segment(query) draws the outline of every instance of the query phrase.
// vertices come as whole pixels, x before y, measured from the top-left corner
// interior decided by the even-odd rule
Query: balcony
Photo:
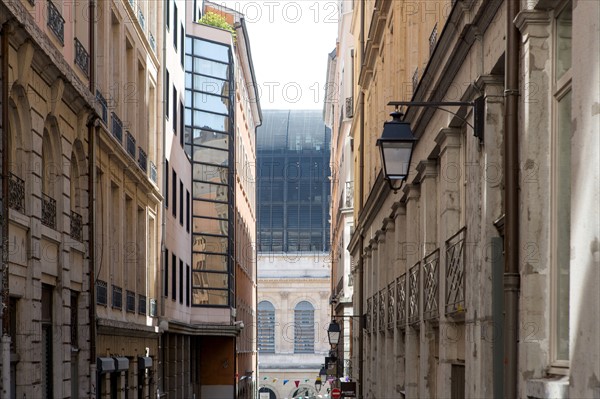
[[[416,92],[419,81],[419,68],[417,67],[414,72],[412,78],[412,83],[413,93],[415,93]]]
[[[386,296],[386,289],[382,289],[379,293],[379,313],[378,317],[379,323],[378,328],[381,332],[385,331],[386,327],[386,309],[387,305]]]
[[[409,269],[408,278],[408,324],[418,324],[420,315],[419,312],[420,287],[419,280],[419,272],[420,262],[417,262],[414,266]]]
[[[154,162],[150,161],[150,179],[155,183],[157,183],[157,168]]]
[[[147,172],[147,156],[144,150],[140,147],[138,147],[138,164],[141,169],[145,172]]]
[[[83,229],[82,216],[76,212],[71,211],[70,220],[70,236],[74,239],[80,242],[83,242]]]
[[[423,285],[424,289],[423,320],[439,319],[438,306],[439,284],[439,250],[436,250],[424,258],[423,265]]]
[[[388,315],[387,326],[388,330],[392,330],[395,325],[394,319],[395,311],[395,283],[393,280],[388,286],[387,290],[387,294],[388,304],[387,302],[388,312],[387,310]]]
[[[372,298],[368,298],[367,300],[366,309],[366,315],[365,326],[369,334],[372,330],[372,324],[371,326],[372,318]]]
[[[108,124],[108,106],[106,100],[103,96],[100,91],[96,90],[96,98],[102,109],[102,119],[107,126]]]
[[[42,208],[41,223],[49,228],[56,229],[56,200],[47,195],[42,192]]]
[[[75,37],[74,43],[75,41],[75,57],[74,62],[84,73],[86,77],[89,77],[89,55],[82,43]]]
[[[111,113],[112,125],[112,133],[115,138],[121,143],[123,142],[123,126],[122,122],[114,111]]]
[[[437,27],[437,23],[436,23],[429,38],[429,50],[430,56],[432,55],[435,49],[435,47],[437,43],[437,38],[438,34]]]
[[[396,296],[397,306],[396,311],[397,315],[396,322],[400,328],[404,328],[406,323],[406,273],[398,278],[396,282]]]
[[[372,330],[374,334],[378,329],[379,323],[379,293],[375,293],[373,297],[373,304],[372,302],[373,309],[372,313],[373,317],[372,324]]]
[[[21,213],[25,213],[25,185],[23,180],[17,176],[10,172],[9,173],[9,190],[8,203],[9,207]]]
[[[154,37],[152,33],[149,33],[149,42],[152,49],[152,50],[156,52],[156,42]]]
[[[156,317],[157,309],[157,303],[156,299],[152,298],[150,300],[150,312],[149,316],[152,317]]]
[[[64,25],[65,21],[58,9],[52,2],[53,1],[48,0],[48,18],[47,25],[59,40],[64,47]]]
[[[347,118],[353,118],[354,110],[354,108],[353,97],[347,97],[345,100],[345,114]]]
[[[464,293],[465,285],[465,278],[464,243],[466,232],[466,228],[464,227],[456,233],[456,234],[446,241],[446,270],[445,283],[446,287],[445,304],[445,309],[446,315],[454,315],[465,312],[465,297]]]
[[[144,29],[145,31],[145,18],[141,8],[139,6],[137,14],[138,20],[143,31]]]
[[[135,160],[136,150],[136,141],[135,139],[129,131],[126,131],[126,147],[127,151],[131,157],[132,156]]]
[[[345,207],[348,208],[352,208],[353,206],[354,185],[354,181],[350,181],[345,183]]]

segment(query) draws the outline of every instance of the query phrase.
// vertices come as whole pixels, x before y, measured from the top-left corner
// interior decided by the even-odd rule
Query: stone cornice
[[[516,27],[518,28],[522,35],[522,42],[525,43],[531,38],[540,38],[545,39],[550,36],[550,25],[551,21],[548,12],[540,10],[521,10],[514,21]]]

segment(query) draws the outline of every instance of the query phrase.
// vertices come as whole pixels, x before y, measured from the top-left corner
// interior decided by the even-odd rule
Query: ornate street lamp
[[[332,347],[338,345],[341,334],[341,330],[340,326],[335,319],[333,320],[332,320],[329,326],[327,331],[329,342]]]
[[[405,180],[408,174],[414,145],[417,140],[412,133],[409,123],[401,120],[403,114],[396,110],[391,113],[392,121],[385,122],[381,137],[377,140],[376,144],[380,149],[381,158],[383,167],[384,177],[387,181],[391,189],[395,192],[400,188],[393,185],[392,180]]]

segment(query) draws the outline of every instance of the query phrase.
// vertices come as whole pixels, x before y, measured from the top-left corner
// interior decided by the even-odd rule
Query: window
[[[176,51],[177,51],[178,39],[177,31],[178,11],[177,7],[174,3],[173,23],[173,28],[174,26],[173,33],[173,45]]]
[[[174,86],[173,89],[173,108],[172,123],[172,127],[175,134],[177,134],[177,107],[178,99],[177,90]]]
[[[182,24],[180,28],[180,62],[182,67],[184,67],[185,53],[184,40],[185,42],[185,34],[183,24]]]
[[[165,208],[167,208],[168,210],[169,198],[169,192],[168,194],[169,186],[169,161],[165,159],[165,184],[164,191],[165,195],[164,196],[164,200]]]
[[[553,227],[553,246],[554,250],[553,263],[553,327],[552,345],[553,363],[557,366],[568,366],[569,358],[569,335],[570,275],[571,183],[571,136],[572,132],[571,111],[571,83],[572,5],[569,1],[563,8],[558,10],[554,23],[554,41],[553,138],[553,187],[553,211],[555,223]]]
[[[165,115],[168,120],[169,117],[169,113],[170,103],[169,99],[170,75],[168,70],[166,70],[165,86],[165,109],[166,115]]]
[[[172,254],[171,267],[171,273],[172,271],[171,278],[172,279],[171,286],[171,297],[174,302],[176,299],[177,279],[176,269],[177,265],[177,258],[175,254]]]
[[[296,305],[294,313],[294,353],[314,353],[314,308],[308,301],[302,301]]]
[[[190,266],[186,264],[186,306],[190,307],[190,292],[191,288],[190,281],[190,274],[191,276]]]
[[[179,107],[179,124],[180,144],[183,149],[184,146],[184,113],[185,109],[182,102],[180,100]]]
[[[42,352],[41,356],[42,378],[42,392],[44,397],[51,398],[53,397],[53,347],[52,343],[53,329],[53,287],[42,283],[42,298],[41,302],[42,310],[41,320],[42,328]]]
[[[173,170],[172,173],[172,214],[175,218],[177,215],[176,211],[177,205],[177,174],[175,170]]]
[[[164,297],[168,297],[169,293],[169,261],[168,263],[169,257],[169,250],[165,248],[164,269],[164,274],[163,293]]]
[[[184,215],[184,202],[183,191],[184,189],[182,181],[180,179],[179,184],[179,190],[180,194],[179,201],[179,209],[180,207],[179,216],[179,222],[181,226],[183,226],[184,220],[183,221]]]
[[[191,218],[190,211],[190,194],[189,190],[186,190],[186,231],[189,232],[190,230],[190,222]]]
[[[258,305],[258,309],[257,320],[258,324],[257,339],[258,351],[264,353],[275,353],[275,308],[269,301],[261,301]]]
[[[184,295],[184,277],[183,273],[184,267],[183,262],[181,259],[179,262],[179,303],[183,305]]]
[[[167,31],[168,30],[170,29],[170,5],[171,1],[169,0],[167,0],[166,3],[166,16],[165,18]]]

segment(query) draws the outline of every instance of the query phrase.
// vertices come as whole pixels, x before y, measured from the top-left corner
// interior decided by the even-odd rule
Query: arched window
[[[57,181],[60,176],[60,171],[57,166],[54,145],[48,130],[44,128],[42,143],[42,168],[41,172],[42,180],[42,224],[54,229],[56,228],[57,202],[58,197],[57,193],[60,186]]]
[[[262,353],[275,353],[275,308],[269,301],[261,301],[258,305],[258,351]]]
[[[297,304],[295,308],[295,321],[294,352],[297,353],[314,353],[314,308],[308,301],[302,301]]]

